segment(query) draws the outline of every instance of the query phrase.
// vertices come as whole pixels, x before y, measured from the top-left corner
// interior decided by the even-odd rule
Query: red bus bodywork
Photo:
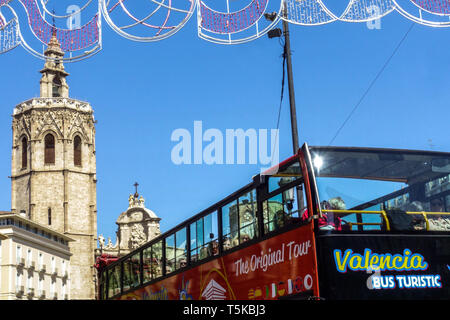
[[[125,300],[198,300],[275,300],[287,295],[298,294],[311,291],[318,297],[318,285],[315,248],[312,223],[268,239],[203,264],[132,292],[123,295],[118,299]]]
[[[429,230],[429,221],[437,214],[450,216],[450,201],[446,212],[404,211],[399,218],[387,206],[388,202],[401,196],[418,197],[425,203],[439,197],[450,199],[450,154],[424,151],[367,148],[309,147],[305,144],[298,153],[278,165],[253,178],[253,182],[117,261],[109,260],[99,265],[100,299],[139,300],[257,300],[304,299],[448,299],[450,295],[450,231]],[[330,177],[365,181],[374,180],[407,183],[406,187],[364,199],[347,209],[336,209],[347,216],[354,214],[356,221],[346,221],[347,228],[332,230],[319,227],[319,221],[329,209],[321,207],[318,180]],[[239,200],[252,191],[256,192],[256,199],[257,235],[246,243],[242,241],[232,248],[225,248],[225,237],[231,235],[231,231],[224,232],[222,209],[236,201],[238,209],[238,234],[241,235]],[[144,251],[158,243],[162,243],[162,270],[166,268],[166,239],[185,229],[187,265],[145,281],[143,274],[149,270],[143,259]],[[190,227],[210,214],[217,212],[218,230],[218,252],[200,260],[192,255]],[[297,200],[303,187],[304,202],[281,228],[266,230],[271,212],[270,204],[282,200],[274,211],[285,211],[286,192],[297,190]],[[140,270],[134,269],[140,280],[129,287],[124,285],[125,262],[139,256]],[[428,219],[422,230],[404,229],[403,219],[411,215]],[[437,179],[449,180],[448,185],[444,185],[440,194],[425,194],[424,184]],[[313,168],[312,156],[324,156],[327,166],[319,172]],[[399,259],[406,261],[412,257],[421,261],[421,265],[399,265]],[[374,213],[380,214],[381,223],[363,220]],[[109,279],[120,279],[120,286],[110,291]],[[364,195],[365,190],[358,185],[353,195]],[[271,178],[279,179],[277,187],[269,187]],[[381,258],[388,262],[376,267]],[[228,211],[224,218],[232,217]],[[280,182],[290,176],[291,180]],[[374,230],[373,225],[380,225]]]

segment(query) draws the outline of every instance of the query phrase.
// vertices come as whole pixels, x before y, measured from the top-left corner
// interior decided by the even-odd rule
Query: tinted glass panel
[[[223,238],[224,236],[223,243],[223,249],[227,250],[236,246],[239,244],[238,236],[239,238],[238,229],[239,231],[238,221],[238,206],[237,200],[225,205],[222,209],[222,218]]]
[[[263,203],[264,232],[266,233],[271,232],[292,223],[297,223],[307,218],[303,216],[306,205],[305,201],[306,197],[303,189],[303,185],[299,185],[281,192],[269,199]],[[302,199],[302,204],[299,209],[298,202],[299,195]]]
[[[120,293],[120,265],[117,265],[108,271],[108,297],[111,297]]]
[[[239,219],[239,225],[240,243],[245,242],[254,238],[258,235],[257,224],[257,209],[256,194],[255,190],[253,190],[246,194],[245,194],[239,198],[239,205],[238,209]]]
[[[166,253],[166,273],[169,273],[175,270],[175,236],[174,234],[169,236],[166,239],[166,245],[165,249]]]
[[[409,152],[405,151],[323,148],[311,148],[311,156],[315,171],[323,216],[319,220],[320,229],[337,231],[344,230],[423,231],[431,230],[450,231],[450,214],[449,209],[445,204],[445,197],[450,194],[450,155],[428,152]],[[432,200],[440,200],[440,208],[435,207],[431,209]]]
[[[178,269],[187,266],[187,259],[186,255],[187,251],[186,240],[186,230],[187,229],[183,228],[176,233],[176,253],[175,251],[176,257],[176,269]]]

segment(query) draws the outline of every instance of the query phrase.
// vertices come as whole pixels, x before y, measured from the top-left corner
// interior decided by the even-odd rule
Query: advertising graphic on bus
[[[305,226],[299,230],[297,229],[261,242],[211,261],[187,271],[122,296],[121,299],[172,300],[258,300],[277,299],[286,295],[309,291],[317,287],[315,260],[315,252],[313,246],[314,239],[310,226]]]

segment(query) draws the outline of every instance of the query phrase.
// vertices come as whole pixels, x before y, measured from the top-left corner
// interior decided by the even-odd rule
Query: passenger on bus
[[[319,227],[322,230],[337,230],[342,231],[342,222],[341,218],[337,215],[330,212],[322,212],[322,217],[318,219]],[[346,206],[344,201],[341,197],[337,197],[331,199],[327,201],[322,201],[321,206],[322,210],[346,210]],[[301,220],[304,222],[310,222],[312,218],[312,215],[309,215],[308,209],[305,208],[301,216]]]
[[[217,255],[219,252],[219,244],[217,240],[214,240],[212,243],[212,255]]]
[[[162,276],[162,268],[158,265],[155,269],[154,277],[153,278],[157,277]]]
[[[284,210],[279,210],[275,213],[275,217],[274,221],[275,225],[275,229],[277,229],[282,228],[285,224],[286,216],[286,212],[285,214]]]
[[[208,247],[206,246],[205,246],[201,248],[200,251],[200,258],[201,260],[207,258],[209,255],[208,251]]]
[[[393,207],[386,210],[387,217],[389,221],[390,229],[392,231],[403,231],[422,230],[426,229],[425,219],[423,217],[422,213],[420,213],[424,211],[423,206],[419,201],[412,201],[414,202],[404,204],[404,205],[398,208]],[[416,214],[412,214],[412,212],[419,212]]]
[[[430,203],[430,208],[431,212],[444,212],[443,202],[441,198],[435,198],[437,199],[433,199]]]
[[[185,258],[182,258],[180,261],[180,268],[186,267],[187,266],[187,262]]]
[[[421,214],[417,214],[415,215],[411,215],[412,219],[412,229],[415,230],[425,230],[426,228],[426,224],[424,219],[422,215]],[[424,211],[422,203],[419,201],[414,201],[410,203],[409,203],[404,206],[404,210],[407,212],[422,212]]]
[[[250,236],[249,235],[244,233],[245,234],[241,234],[241,243],[243,243],[250,240]]]
[[[304,222],[310,222],[312,219],[312,215],[310,216],[307,208],[305,208],[302,213],[301,216],[301,220]]]
[[[238,234],[236,234],[231,241],[231,246],[234,247],[238,246],[239,244]]]
[[[432,231],[450,231],[450,215],[432,215],[428,216],[429,226],[429,230]],[[442,199],[438,198],[437,199],[433,199],[430,204],[431,212],[444,212],[445,210],[444,208]]]
[[[229,237],[226,237],[223,242],[223,248],[225,251],[230,249],[232,248],[231,245],[231,241]]]
[[[207,252],[208,257],[210,256],[217,255],[218,253],[218,244],[217,240],[214,240],[208,243]]]
[[[173,271],[172,264],[171,262],[166,260],[166,274],[171,273]]]
[[[332,212],[322,212],[322,216],[318,220],[319,225],[319,229],[332,231],[333,230],[342,231],[342,221],[340,217],[336,214]],[[322,210],[346,210],[346,206],[344,200],[340,197],[335,197],[321,203]]]

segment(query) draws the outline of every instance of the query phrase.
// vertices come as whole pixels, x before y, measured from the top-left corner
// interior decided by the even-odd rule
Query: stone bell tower
[[[26,214],[30,219],[63,233],[74,239],[70,244],[70,251],[72,255],[70,259],[69,276],[70,299],[91,299],[95,298],[94,287],[94,251],[96,246],[97,230],[96,180],[95,121],[92,108],[89,103],[69,98],[69,89],[66,79],[69,74],[65,71],[62,59],[64,54],[54,33],[44,54],[47,58],[44,67],[40,72],[42,76],[40,83],[40,97],[31,99],[17,105],[14,110],[12,125],[13,137],[11,182],[12,186],[12,212]]]

